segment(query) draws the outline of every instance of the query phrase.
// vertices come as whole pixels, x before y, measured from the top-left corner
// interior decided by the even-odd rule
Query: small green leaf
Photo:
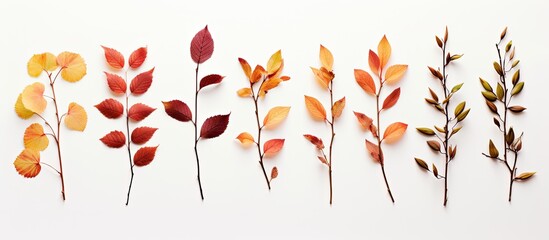
[[[497,98],[495,94],[493,92],[483,91],[482,94],[486,100],[493,102],[493,101],[497,100]]]
[[[508,52],[509,52],[512,46],[512,41],[513,40],[509,41],[505,48],[505,51]]]
[[[500,64],[494,61],[493,64],[495,71],[501,76],[505,75],[503,73],[503,71],[501,67]]]
[[[498,98],[501,102],[504,96],[504,90],[501,84],[499,83],[497,83],[496,93],[497,97],[497,100]]]
[[[436,134],[435,133],[432,129],[423,127],[419,128],[415,128],[418,129],[416,130],[423,134],[431,136]]]
[[[489,92],[493,92],[493,90],[489,83],[483,79],[481,78],[479,78],[479,79],[481,83],[481,84],[485,90]]]
[[[524,82],[519,82],[519,83],[515,85],[515,86],[512,90],[512,91],[511,95],[513,96],[519,94],[522,90],[524,86]]]
[[[466,118],[470,111],[470,109],[468,109],[466,110],[457,116],[458,123],[459,122],[460,122],[464,120]]]
[[[460,90],[464,83],[460,83],[462,84],[459,84],[453,87],[451,91],[453,93],[454,93]]]
[[[513,60],[512,67],[512,68],[516,67],[520,62],[520,60],[515,60],[514,62]]]
[[[512,78],[512,81],[513,85],[516,85],[517,83],[520,79],[520,70],[521,69],[517,70],[514,74]]]
[[[462,113],[466,105],[466,102],[465,101],[460,103],[456,106],[454,113],[455,116],[457,116]]]

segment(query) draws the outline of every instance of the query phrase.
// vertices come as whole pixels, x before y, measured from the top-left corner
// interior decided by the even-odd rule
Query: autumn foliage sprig
[[[202,186],[200,174],[200,164],[197,146],[200,139],[206,139],[215,138],[221,135],[226,129],[228,125],[230,113],[225,115],[217,115],[207,118],[202,125],[199,136],[198,133],[198,95],[203,88],[211,85],[221,83],[224,77],[217,74],[213,74],[205,76],[199,81],[199,67],[212,56],[214,49],[214,42],[207,26],[198,32],[191,41],[190,52],[192,60],[196,63],[195,76],[194,117],[190,109],[187,104],[179,100],[174,100],[163,102],[165,110],[168,115],[176,120],[183,122],[189,122],[193,123],[194,129],[194,148],[197,166],[197,178],[200,191],[201,199],[204,200],[204,196]]]
[[[324,149],[325,147],[321,138],[315,136],[310,134],[305,134],[304,137],[313,144],[320,153],[318,157],[321,163],[328,167],[328,172],[330,191],[329,203],[332,204],[333,200],[332,168],[333,159],[332,154],[334,139],[336,134],[334,127],[336,119],[340,117],[345,106],[346,101],[345,97],[343,97],[335,102],[334,103],[333,90],[334,92],[333,84],[333,80],[335,77],[333,70],[333,65],[334,59],[332,53],[322,45],[320,45],[319,57],[320,59],[321,65],[320,69],[311,67],[313,73],[317,82],[321,84],[324,88],[328,90],[330,95],[330,102],[331,116],[328,120],[328,117],[325,108],[319,100],[313,97],[305,95],[305,104],[309,113],[314,120],[321,121],[329,124],[331,131],[328,155],[325,154]]]
[[[485,79],[480,78],[480,82],[484,90],[482,94],[486,100],[486,104],[490,110],[495,115],[493,122],[502,134],[503,156],[500,156],[500,152],[492,140],[489,140],[488,149],[488,154],[483,153],[484,156],[495,160],[501,162],[506,165],[510,175],[509,191],[508,200],[510,202],[512,198],[513,183],[516,181],[522,181],[530,179],[537,172],[524,172],[517,175],[517,164],[519,153],[522,149],[523,142],[522,139],[523,133],[517,136],[509,122],[509,113],[521,114],[527,108],[517,105],[511,105],[511,100],[523,91],[524,85],[524,81],[520,81],[520,71],[517,67],[519,60],[515,59],[515,48],[512,41],[508,41],[504,48],[502,46],[503,42],[508,32],[506,27],[501,34],[499,42],[495,44],[498,55],[498,60],[493,63],[494,68],[499,78],[496,84],[496,90],[495,94],[492,87]],[[509,76],[512,71],[514,72],[510,80]],[[498,109],[497,103],[502,104]],[[515,157],[510,157],[511,153]]]
[[[462,54],[451,54],[447,51],[448,29],[446,28],[444,36],[442,39],[437,36],[435,38],[438,46],[441,50],[442,62],[441,68],[436,69],[428,67],[430,72],[439,82],[442,88],[444,98],[440,99],[433,89],[429,88],[430,98],[425,99],[428,104],[445,116],[444,126],[440,127],[435,125],[436,133],[433,129],[426,127],[420,127],[416,130],[427,136],[434,136],[439,140],[428,140],[427,145],[435,152],[444,156],[444,175],[440,175],[435,164],[432,164],[432,170],[430,170],[428,164],[423,160],[419,158],[415,158],[416,163],[424,170],[432,172],[434,177],[438,179],[444,179],[444,198],[443,205],[446,206],[448,198],[448,177],[449,163],[455,158],[457,151],[457,145],[451,146],[450,139],[461,130],[462,126],[457,125],[466,118],[470,111],[470,109],[465,110],[466,102],[464,101],[458,104],[455,108],[452,117],[450,109],[451,99],[461,88],[463,83],[457,84],[450,89],[448,83],[448,72],[447,67],[454,61],[462,57]]]
[[[404,134],[408,125],[401,122],[396,122],[389,125],[385,130],[383,136],[381,135],[380,116],[381,112],[394,106],[398,101],[401,92],[400,87],[395,89],[386,97],[381,106],[381,93],[385,84],[396,84],[404,75],[407,69],[407,65],[396,64],[385,68],[391,56],[391,46],[385,35],[378,44],[378,54],[371,50],[369,52],[369,66],[373,74],[378,78],[379,82],[377,90],[372,76],[364,70],[356,69],[354,71],[355,78],[360,87],[368,94],[375,96],[376,100],[376,123],[373,125],[373,119],[363,113],[357,112],[353,112],[362,128],[370,131],[377,144],[366,139],[366,148],[375,161],[380,164],[387,189],[392,202],[394,203],[394,198],[390,189],[385,170],[385,160],[382,148],[382,143],[392,143],[398,141]]]
[[[49,96],[44,95],[45,88],[44,84],[37,82],[27,86],[18,97],[15,106],[15,110],[18,116],[23,119],[28,119],[36,115],[41,119],[48,128],[48,131],[44,131],[44,127],[38,123],[31,124],[25,131],[23,140],[25,148],[18,156],[14,162],[14,166],[19,174],[27,178],[32,178],[38,175],[41,170],[41,164],[49,167],[59,174],[61,181],[61,192],[63,200],[65,200],[65,185],[60,142],[61,140],[61,123],[64,117],[65,126],[69,129],[77,131],[84,131],[87,124],[87,114],[84,108],[73,101],[68,105],[68,109],[66,113],[61,114],[59,106],[59,99],[56,94],[55,83],[59,76],[68,82],[76,82],[82,79],[86,74],[86,65],[83,59],[79,54],[68,52],[62,52],[57,57],[51,53],[43,53],[32,56],[27,65],[28,74],[32,77],[39,77],[43,71],[47,75],[51,92]],[[59,165],[59,169],[45,162],[40,162],[40,151],[44,151],[49,145],[48,135],[56,142]],[[50,123],[44,115],[48,102],[46,98],[52,100],[55,111],[55,122]],[[59,69],[54,75],[54,70]]]
[[[125,115],[126,134],[122,131],[116,130],[110,132],[100,139],[106,146],[113,148],[118,148],[127,147],[130,170],[131,175],[127,194],[126,205],[128,205],[134,176],[134,166],[142,167],[149,164],[153,161],[158,146],[152,147],[142,147],[136,151],[132,158],[131,144],[142,145],[149,141],[158,128],[146,127],[146,126],[134,128],[130,133],[130,122],[140,122],[150,115],[156,109],[141,103],[129,104],[130,93],[136,96],[146,93],[152,84],[154,67],[148,71],[137,74],[131,81],[128,94],[128,71],[138,69],[144,62],[147,56],[147,48],[141,47],[134,51],[129,57],[128,62],[129,68],[124,71],[124,77],[116,74],[105,72],[108,87],[114,95],[125,97],[125,105],[113,98],[107,99],[94,106],[105,116],[110,119],[117,119]],[[120,71],[125,68],[125,60],[123,55],[117,50],[103,46],[105,58],[109,66],[115,70]]]
[[[247,132],[243,132],[236,137],[244,145],[254,144],[257,148],[259,163],[263,172],[268,189],[271,190],[271,181],[278,176],[278,169],[275,165],[271,170],[271,176],[269,178],[265,169],[264,159],[267,157],[272,157],[278,153],[284,146],[285,139],[270,139],[263,144],[263,150],[261,147],[262,130],[267,129],[273,129],[279,125],[287,116],[290,110],[290,106],[281,106],[273,107],[265,116],[262,125],[260,121],[259,104],[259,99],[263,99],[269,91],[277,87],[281,82],[290,80],[289,76],[281,76],[284,66],[284,61],[280,50],[271,56],[265,68],[257,64],[253,70],[246,60],[239,58],[240,64],[249,82],[249,87],[239,89],[237,93],[240,97],[252,99],[254,104],[257,127],[257,142],[254,138],[253,135]]]

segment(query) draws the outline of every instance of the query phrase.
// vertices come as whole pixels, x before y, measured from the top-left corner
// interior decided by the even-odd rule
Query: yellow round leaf
[[[86,74],[86,65],[83,58],[78,54],[70,52],[61,52],[57,57],[57,62],[62,69],[61,74],[62,78],[69,82],[76,82],[82,79]]]
[[[37,123],[34,123],[29,126],[25,131],[24,136],[24,145],[26,149],[30,149],[38,151],[42,151],[46,149],[48,147],[49,141],[46,134],[44,132],[43,126]]]
[[[52,71],[56,69],[57,68],[57,64],[55,55],[51,53],[44,53],[40,54],[36,54],[31,57],[27,64],[27,66],[28,74],[33,77],[38,77],[44,70],[48,71]]]
[[[265,117],[263,122],[263,126],[268,129],[272,129],[279,125],[287,116],[290,110],[290,107],[278,106],[272,108]]]
[[[45,88],[45,87],[42,83],[36,82],[26,87],[25,88],[22,93],[22,101],[24,108],[25,108],[33,112],[38,114],[42,113],[45,109],[47,105],[47,103],[43,95]]]
[[[40,173],[41,168],[40,161],[40,155],[38,151],[30,149],[24,149],[18,156],[14,162],[14,165],[18,173],[26,178],[32,178],[36,176]]]
[[[22,94],[19,94],[15,106],[15,111],[18,116],[23,119],[28,119],[33,116],[34,113],[26,108],[25,107],[22,101]]]
[[[239,134],[236,139],[237,139],[244,145],[249,145],[253,143],[255,143],[255,141],[253,137],[250,133],[244,132],[240,134]]]
[[[66,127],[72,130],[79,131],[84,131],[86,127],[87,123],[87,114],[84,108],[76,103],[73,102],[69,104],[68,112],[66,114],[65,119],[65,123]]]

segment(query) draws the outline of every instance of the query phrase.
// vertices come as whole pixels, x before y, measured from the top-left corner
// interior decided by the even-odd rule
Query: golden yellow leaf
[[[332,114],[334,118],[336,118],[340,117],[345,106],[346,100],[344,96],[343,98],[335,102],[333,107],[332,110]]]
[[[87,123],[87,114],[84,108],[76,103],[73,102],[69,104],[68,110],[65,117],[65,124],[69,129],[79,131],[84,131],[86,127]]]
[[[283,61],[282,59],[281,64],[279,68],[274,74],[270,74],[269,77],[274,78],[281,78],[280,76],[282,73],[284,66],[284,59]]]
[[[45,87],[42,83],[36,82],[30,85],[29,85],[23,90],[22,94],[22,101],[24,108],[25,108],[35,113],[39,114],[43,112],[47,106],[47,102],[43,95]]]
[[[383,140],[384,141],[388,143],[393,143],[400,139],[404,134],[406,130],[408,125],[404,123],[400,122],[397,122],[390,124],[387,128],[384,133]]]
[[[237,91],[238,96],[243,97],[248,97],[252,95],[252,92],[250,88],[242,88]]]
[[[69,82],[76,82],[82,79],[86,74],[86,65],[83,58],[78,54],[70,52],[61,52],[57,57],[57,61],[58,65],[62,67],[61,74],[62,78]]]
[[[282,59],[281,50],[279,50],[273,54],[270,58],[267,64],[267,73],[270,75],[276,73],[281,66],[282,64]]]
[[[236,139],[237,139],[244,145],[249,145],[253,143],[255,143],[255,141],[253,137],[250,133],[246,132],[242,132],[244,133],[239,134]]]
[[[36,54],[32,56],[29,60],[27,64],[27,70],[29,75],[33,77],[38,77],[44,70],[48,71],[52,71],[56,69],[57,68],[57,64],[55,55],[51,53],[43,53],[41,54]]]
[[[332,80],[333,80],[334,76],[334,74],[333,73],[328,71],[326,68],[322,67],[319,69],[318,69],[311,67],[311,71],[312,70],[316,80],[324,87],[327,89],[329,88],[329,85]]]
[[[49,145],[49,141],[47,136],[44,132],[43,126],[37,123],[34,123],[29,126],[25,131],[24,136],[24,145],[26,149],[30,149],[38,151],[42,151],[46,149]]]
[[[278,86],[282,81],[280,78],[269,78],[264,82],[259,90],[259,96],[262,97],[270,90]]]
[[[279,125],[287,116],[290,110],[290,107],[280,106],[276,106],[278,107],[273,107],[267,114],[264,119],[263,123],[263,127],[267,128],[268,129],[272,129]]]
[[[22,94],[19,94],[15,106],[15,111],[18,116],[23,119],[28,119],[34,115],[34,112],[31,111],[26,108],[25,107],[22,101]]]
[[[389,60],[389,59],[391,55],[391,48],[390,44],[387,39],[385,35],[384,35],[378,45],[378,52],[380,63],[380,67],[383,69]]]
[[[308,96],[305,95],[305,103],[308,111],[312,117],[313,119],[317,120],[322,121],[326,120],[326,112],[324,107],[323,106],[316,98]]]
[[[334,59],[332,53],[326,48],[322,45],[320,45],[320,51],[319,55],[322,66],[329,72],[331,72],[333,69],[333,63]]]
[[[26,178],[32,178],[36,176],[40,173],[41,168],[40,161],[40,155],[38,151],[30,149],[24,149],[18,156],[14,162],[14,165],[18,173]]]
[[[398,65],[393,65],[389,67],[386,71],[385,76],[385,81],[390,84],[393,84],[398,82],[404,75],[407,70],[408,66],[406,65],[402,65],[396,64]]]

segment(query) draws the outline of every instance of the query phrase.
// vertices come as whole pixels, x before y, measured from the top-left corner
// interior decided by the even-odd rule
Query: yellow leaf
[[[15,106],[15,111],[18,116],[23,119],[28,119],[34,115],[34,112],[31,111],[26,108],[25,107],[22,101],[22,94],[19,94]]]
[[[319,55],[322,66],[329,72],[331,72],[333,69],[333,63],[334,59],[332,53],[326,48],[322,45],[320,45],[320,53]]]
[[[32,178],[36,176],[40,173],[41,168],[40,161],[40,155],[38,151],[30,149],[24,149],[18,156],[14,162],[14,165],[18,173],[26,178]]]
[[[340,117],[345,106],[346,101],[344,96],[343,98],[335,102],[333,107],[332,110],[332,115],[335,119],[336,118]]]
[[[48,147],[49,141],[46,134],[44,132],[43,126],[37,123],[34,123],[29,126],[25,131],[24,136],[24,145],[26,149],[30,149],[38,151],[42,151],[46,149]]]
[[[305,96],[305,102],[308,112],[309,112],[313,119],[317,120],[322,121],[326,120],[326,112],[324,107],[323,106],[316,98],[308,96]]]
[[[404,123],[400,122],[395,122],[388,126],[384,133],[383,140],[388,143],[393,143],[400,139],[404,134],[406,130],[408,125]]]
[[[73,102],[69,104],[68,112],[66,113],[65,120],[65,124],[69,129],[78,131],[82,131],[86,128],[87,122],[87,114],[84,108],[76,103]]]
[[[334,76],[334,74],[333,73],[328,71],[326,68],[322,67],[320,68],[322,69],[318,69],[311,67],[311,69],[313,72],[315,76],[315,78],[321,85],[327,89],[329,88],[329,85],[332,80],[333,80]]]
[[[385,74],[385,81],[390,84],[393,84],[399,81],[404,75],[407,70],[408,66],[406,65],[397,65],[399,64],[391,66],[387,69],[387,70]]]
[[[30,85],[29,85],[23,90],[22,94],[22,101],[24,108],[25,108],[35,113],[39,114],[43,112],[47,106],[47,102],[44,97],[43,94],[45,90],[45,86],[42,83],[36,82]]]
[[[76,82],[82,79],[86,74],[86,65],[83,58],[79,54],[68,52],[61,52],[57,57],[57,61],[58,65],[62,67],[61,74],[62,78],[69,82]]]
[[[252,95],[252,92],[250,88],[242,88],[237,91],[238,96],[243,97],[248,97]]]
[[[244,132],[240,134],[239,134],[236,139],[237,139],[244,145],[249,145],[253,143],[255,143],[255,141],[253,137],[250,133]]]
[[[41,54],[36,54],[31,57],[27,64],[27,66],[28,74],[33,77],[38,77],[44,70],[48,71],[52,71],[56,69],[57,67],[56,56],[51,53],[43,53]]]
[[[282,59],[281,50],[279,50],[271,56],[267,64],[267,73],[270,75],[275,73],[278,71],[282,64]]]
[[[263,127],[264,127],[268,129],[272,129],[279,125],[287,116],[290,110],[290,107],[278,106],[277,107],[273,107],[267,114],[264,119],[263,123]]]
[[[263,83],[259,91],[259,96],[263,97],[268,91],[278,86],[282,81],[280,78],[269,78]]]
[[[391,48],[390,44],[387,39],[385,35],[384,35],[378,45],[378,53],[380,62],[380,66],[383,70],[384,67],[387,63],[388,62],[391,55]]]

